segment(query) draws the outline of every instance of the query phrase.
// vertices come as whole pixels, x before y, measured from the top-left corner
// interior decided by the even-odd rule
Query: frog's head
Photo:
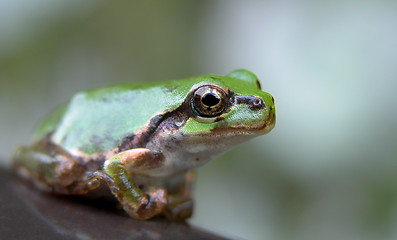
[[[160,174],[168,174],[178,171],[182,171],[203,165],[217,155],[237,144],[256,136],[262,135],[272,130],[275,124],[275,110],[273,97],[268,93],[262,91],[258,79],[252,72],[245,70],[236,70],[225,76],[209,75],[171,82],[161,89],[169,95],[173,93],[172,97],[167,97],[171,105],[175,104],[175,108],[151,120],[150,126],[156,126],[156,135],[151,137],[150,143],[146,144],[147,148],[162,152],[169,164],[164,165],[169,171],[162,169]]]
[[[183,134],[189,136],[189,140],[187,144],[191,145],[192,149],[211,149],[222,152],[230,146],[243,141],[249,138],[267,133],[275,126],[275,110],[273,97],[268,93],[261,91],[261,86],[256,76],[251,71],[239,69],[225,76],[206,76],[198,83],[193,85],[188,94],[185,100],[185,105],[189,112],[190,116],[182,128],[180,129]]]

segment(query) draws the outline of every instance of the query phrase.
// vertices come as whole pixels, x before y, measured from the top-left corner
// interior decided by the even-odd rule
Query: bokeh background
[[[371,1],[176,1],[110,1],[0,0],[0,155],[2,167],[8,167],[13,149],[19,144],[27,144],[34,127],[49,110],[70,98],[76,91],[113,83],[174,79],[212,73],[223,75],[237,68],[248,68],[259,76],[263,89],[276,98],[277,125],[275,129],[267,135],[243,144],[199,170],[195,193],[196,201],[196,212],[190,223],[221,234],[247,239],[397,239],[397,49],[397,2],[385,0]]]

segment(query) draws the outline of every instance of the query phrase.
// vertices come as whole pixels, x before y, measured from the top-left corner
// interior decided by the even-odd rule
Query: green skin
[[[115,85],[91,90],[78,93],[67,103],[49,115],[35,131],[32,145],[28,147],[19,147],[15,153],[13,163],[16,170],[23,176],[30,179],[41,189],[62,194],[85,194],[96,189],[101,185],[107,186],[132,218],[144,220],[160,214],[175,220],[184,220],[192,215],[191,185],[193,178],[192,169],[205,164],[215,156],[243,141],[268,132],[274,127],[275,121],[274,99],[271,95],[260,90],[260,85],[256,76],[250,71],[241,69],[224,76],[208,75],[173,81],[135,85],[131,84]],[[208,91],[215,94],[206,95]]]

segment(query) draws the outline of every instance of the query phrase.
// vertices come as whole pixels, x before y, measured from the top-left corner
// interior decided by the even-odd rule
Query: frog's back
[[[34,135],[34,141],[42,139],[46,136],[50,137],[51,142],[60,146],[70,152],[81,152],[86,154],[105,153],[113,150],[121,143],[122,139],[130,137],[138,131],[147,125],[152,117],[177,108],[183,100],[184,96],[190,89],[178,81],[171,81],[163,83],[139,85],[127,84],[115,85],[77,93],[70,101],[56,110],[47,117],[38,128]]]

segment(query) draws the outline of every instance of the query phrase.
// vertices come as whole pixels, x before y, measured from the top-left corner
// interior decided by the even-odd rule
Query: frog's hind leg
[[[20,175],[30,180],[39,188],[46,191],[62,194],[82,194],[98,187],[99,183],[97,179],[85,179],[85,168],[81,165],[71,156],[65,153],[60,153],[59,151],[48,153],[44,150],[39,150],[34,148],[24,147],[19,147],[13,157],[13,166]]]

